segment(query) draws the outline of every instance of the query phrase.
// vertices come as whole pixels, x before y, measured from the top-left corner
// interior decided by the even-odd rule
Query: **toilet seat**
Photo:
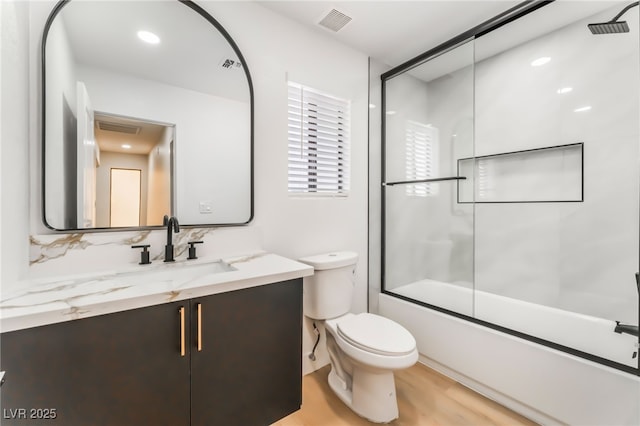
[[[405,328],[393,321],[378,315],[367,313],[347,316],[342,320],[337,323],[337,331],[341,338],[350,344],[360,349],[374,354],[393,357],[396,356],[405,356],[413,353],[416,349],[416,343],[414,337]]]

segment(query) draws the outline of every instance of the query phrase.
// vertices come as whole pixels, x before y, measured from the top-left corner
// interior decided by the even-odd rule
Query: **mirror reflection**
[[[174,125],[154,123],[132,118],[95,113],[95,140],[100,154],[96,180],[96,221],[91,227],[148,226],[162,226],[164,212],[171,211],[171,196],[172,157],[174,138]],[[125,175],[130,177],[123,180],[116,177]]]
[[[50,228],[65,230],[160,226],[164,215],[178,216],[184,225],[242,224],[250,221],[252,213],[251,153],[252,147],[252,103],[250,78],[237,48],[216,21],[193,3],[173,1],[126,2],[112,1],[75,1],[58,3],[47,25],[43,41],[44,75],[44,123],[43,160],[44,221]]]

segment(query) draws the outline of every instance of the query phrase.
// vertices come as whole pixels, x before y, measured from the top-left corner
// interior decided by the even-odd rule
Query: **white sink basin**
[[[169,263],[146,265],[141,265],[138,270],[129,272],[122,274],[122,279],[137,279],[144,282],[181,281],[187,281],[202,276],[227,272],[236,271],[233,266],[221,260],[197,263],[192,263],[188,261],[184,261],[177,263]]]

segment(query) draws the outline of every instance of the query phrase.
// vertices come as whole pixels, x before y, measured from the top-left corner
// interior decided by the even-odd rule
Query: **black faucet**
[[[163,226],[167,226],[167,242],[165,248],[165,257],[164,262],[174,262],[174,247],[172,243],[172,232],[180,232],[178,220],[174,216],[170,217],[165,215],[163,219]]]

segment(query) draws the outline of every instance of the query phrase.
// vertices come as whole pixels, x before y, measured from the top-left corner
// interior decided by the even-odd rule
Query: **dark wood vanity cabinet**
[[[0,389],[2,408],[0,422],[3,426],[20,425],[58,424],[68,426],[103,425],[125,426],[158,425],[243,425],[267,425],[298,409],[301,404],[301,360],[302,282],[298,279],[198,298],[6,333],[2,334],[0,344],[0,369],[6,372],[6,381]]]
[[[58,424],[63,425],[146,425],[157,424],[188,425],[190,387],[189,382],[189,358],[179,356],[179,342],[180,320],[178,314],[179,302],[161,305],[39,327],[2,334],[0,342],[0,368],[6,372],[6,380],[0,389],[2,405],[2,425]]]
[[[191,361],[192,370],[191,381],[192,426],[233,425],[245,426],[254,425],[267,425],[300,408],[301,402],[302,370],[301,336],[302,324],[302,279],[204,297],[191,301],[191,311],[197,316],[197,305],[202,303],[202,351],[197,350],[197,319],[191,332],[196,334],[196,347],[192,348]]]

